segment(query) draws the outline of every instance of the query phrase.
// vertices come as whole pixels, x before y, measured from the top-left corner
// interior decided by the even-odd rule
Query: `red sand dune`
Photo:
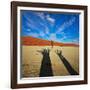
[[[28,45],[33,46],[48,46],[46,45],[51,46],[51,41],[47,40],[39,39],[40,38],[28,37],[21,37],[21,39],[22,43],[21,41],[22,45],[25,45],[30,46]],[[80,46],[75,44],[70,43],[70,44],[65,43],[61,43],[53,41],[53,45],[56,46]]]

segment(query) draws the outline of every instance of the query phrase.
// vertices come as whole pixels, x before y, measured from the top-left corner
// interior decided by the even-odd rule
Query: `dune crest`
[[[22,45],[31,46],[51,46],[51,41],[38,38],[28,36],[26,37],[21,37],[21,41]],[[53,46],[80,46],[72,43],[62,43],[53,41]]]

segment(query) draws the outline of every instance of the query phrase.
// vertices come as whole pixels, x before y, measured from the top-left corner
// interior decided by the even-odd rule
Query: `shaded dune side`
[[[51,46],[51,41],[47,40],[39,39],[40,38],[28,37],[21,37],[21,41],[22,45],[31,46]],[[61,43],[53,41],[53,45],[56,46],[80,46],[75,44],[69,43],[71,44],[65,43]]]

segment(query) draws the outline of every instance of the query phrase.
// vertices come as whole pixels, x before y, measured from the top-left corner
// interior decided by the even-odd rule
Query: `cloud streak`
[[[70,20],[65,22],[61,25],[60,26],[57,30],[56,34],[59,33],[60,33],[65,29],[71,26],[75,21],[75,17],[72,17]]]
[[[54,24],[55,20],[55,19],[50,17],[50,15],[47,15],[46,17],[49,22],[53,24]]]

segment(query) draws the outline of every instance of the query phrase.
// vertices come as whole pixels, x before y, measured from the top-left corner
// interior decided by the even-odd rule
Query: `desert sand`
[[[42,63],[43,55],[38,51],[42,51],[44,49],[49,49],[50,51],[49,58],[50,56],[52,71],[53,69],[53,76],[65,76],[70,75],[70,74],[60,58],[59,57],[56,52],[58,50],[62,51],[62,55],[66,58],[69,63],[73,68],[75,71],[79,73],[79,47],[71,46],[61,46],[63,47],[59,46],[53,46],[53,48],[50,46],[30,46],[22,45],[22,56],[21,65],[22,77],[39,77],[41,65]]]

